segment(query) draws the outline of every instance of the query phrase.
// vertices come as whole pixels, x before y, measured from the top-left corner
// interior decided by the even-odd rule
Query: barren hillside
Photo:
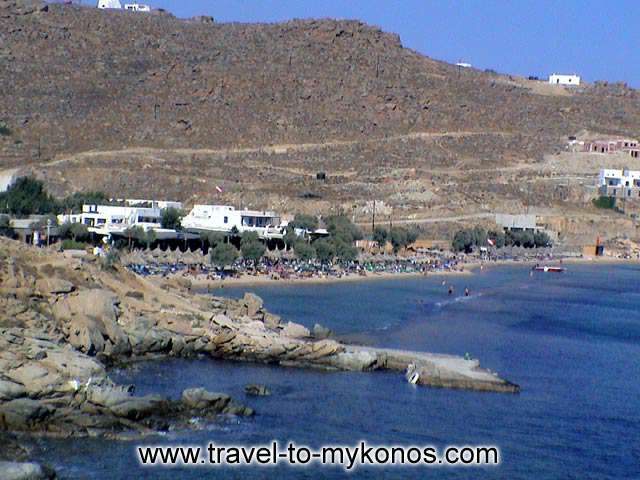
[[[403,216],[461,210],[487,210],[506,203],[517,209],[532,201],[546,207],[563,207],[567,194],[557,194],[557,183],[546,181],[539,187],[537,171],[545,155],[562,152],[566,137],[581,130],[638,136],[640,132],[640,95],[624,86],[588,86],[570,92],[542,84],[437,62],[403,47],[399,37],[356,21],[315,20],[270,24],[217,24],[201,19],[184,21],[164,13],[142,14],[63,5],[28,7],[32,2],[5,0],[0,1],[0,117],[12,133],[0,137],[0,165],[5,168],[30,166],[57,191],[100,188],[111,194],[225,201],[275,208],[315,210],[356,207],[359,213],[368,200],[383,200]],[[327,171],[328,182],[315,182],[316,171]],[[215,196],[216,184],[225,184],[225,195]],[[523,193],[523,179],[534,183],[527,193]],[[569,202],[566,208],[582,208],[580,202]]]

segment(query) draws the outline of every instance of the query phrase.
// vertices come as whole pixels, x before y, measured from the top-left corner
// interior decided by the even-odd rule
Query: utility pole
[[[51,246],[50,245],[50,233],[51,223],[52,223],[50,218],[48,218],[46,222],[47,230],[47,247]]]
[[[376,202],[374,199],[373,203],[372,218],[372,232],[376,231],[375,230],[375,220],[376,206]]]

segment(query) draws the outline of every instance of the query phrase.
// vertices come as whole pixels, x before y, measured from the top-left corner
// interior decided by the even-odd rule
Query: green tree
[[[210,252],[210,263],[220,268],[223,268],[227,266],[232,265],[234,261],[238,258],[238,251],[235,246],[230,243],[218,243]]]
[[[406,247],[408,239],[407,232],[404,228],[395,227],[390,230],[390,239],[395,255],[399,252],[402,247]]]
[[[406,246],[412,245],[416,242],[420,235],[420,231],[418,227],[412,227],[408,229],[407,228]]]
[[[297,245],[297,244],[300,240],[300,238],[291,227],[288,227],[283,238],[284,243],[287,248],[291,248]]]
[[[11,238],[15,238],[15,232],[11,226],[11,222],[9,217],[5,215],[0,215],[0,236]]]
[[[388,235],[388,231],[385,229],[381,227],[376,227],[373,233],[373,240],[377,243],[379,247],[384,247],[387,241]]]
[[[290,222],[289,226],[296,228],[308,230],[312,231],[318,228],[318,219],[312,215],[302,214],[298,213],[300,214],[296,214],[292,222]]]
[[[124,237],[127,238],[127,243],[130,251],[134,245],[142,244],[145,243],[146,235],[146,231],[141,227],[139,226],[127,227],[123,232]]]
[[[32,177],[20,177],[6,192],[0,193],[0,212],[8,213],[20,216],[26,216],[32,214],[46,214],[58,212],[60,207],[57,201],[47,193],[42,182]]]
[[[316,255],[316,251],[314,247],[303,240],[300,240],[294,243],[294,251],[297,258],[302,261],[308,261],[313,259]]]
[[[64,212],[81,213],[83,205],[102,205],[109,204],[110,200],[105,193],[96,191],[97,192],[76,192],[64,198],[61,203],[61,208]]]
[[[314,242],[313,245],[316,251],[316,257],[323,263],[328,263],[332,261],[335,255],[334,245],[325,239],[321,239]]]
[[[539,231],[534,233],[534,243],[536,247],[546,247],[551,246],[551,240],[549,236],[546,232]]]
[[[221,232],[201,232],[199,236],[200,236],[201,242],[205,243],[210,247],[208,248],[213,248],[219,244],[225,243],[227,238],[225,234]]]
[[[91,234],[88,230],[87,226],[81,223],[77,223],[65,222],[58,228],[59,236],[63,239],[70,239],[76,242],[82,242],[87,241],[91,238]]]
[[[330,216],[325,219],[325,223],[328,231],[334,239],[335,238],[340,239],[348,243],[352,243],[356,240],[359,240],[363,238],[361,230],[354,224],[351,221],[346,215],[335,215],[334,216]]]
[[[474,242],[474,238],[472,232],[466,229],[463,229],[456,232],[452,241],[452,247],[454,251],[459,252],[463,251],[467,253],[471,253]]]
[[[351,244],[338,239],[333,241],[333,245],[336,256],[340,261],[345,262],[350,262],[355,261],[358,257],[358,250],[355,246]]]
[[[182,211],[174,207],[170,207],[163,210],[161,216],[161,224],[162,228],[168,229],[181,230],[181,220],[184,215]]]
[[[259,240],[258,235],[254,232],[246,232],[242,235],[241,242],[241,251],[243,259],[251,261],[255,266],[265,253],[265,245]]]

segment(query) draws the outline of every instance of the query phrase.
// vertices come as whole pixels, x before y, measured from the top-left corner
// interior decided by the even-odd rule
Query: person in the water
[[[464,293],[465,297],[468,297],[470,294],[469,289],[467,288],[465,288]]]
[[[448,293],[450,296],[453,295],[454,290],[453,287],[454,286],[449,286]]]

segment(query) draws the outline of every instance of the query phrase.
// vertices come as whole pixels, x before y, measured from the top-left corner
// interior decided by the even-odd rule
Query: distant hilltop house
[[[555,73],[549,76],[549,84],[557,85],[572,86],[579,86],[581,81],[580,76],[574,74],[570,75],[560,74],[555,74]]]
[[[640,198],[640,171],[634,171],[626,169],[601,169],[598,181],[599,193],[604,196],[629,199],[634,198]]]
[[[122,3],[118,0],[99,0],[96,8],[103,9],[123,9]],[[150,12],[151,10],[150,6],[143,4],[133,3],[131,4],[125,4],[124,7],[125,10],[139,12]]]
[[[457,61],[456,66],[464,68],[471,68],[472,66],[472,64],[465,62],[458,62]]]
[[[586,140],[583,145],[583,151],[590,153],[611,154],[620,152],[625,153],[634,158],[640,158],[640,145],[637,139],[623,138],[610,138],[608,139]]]

